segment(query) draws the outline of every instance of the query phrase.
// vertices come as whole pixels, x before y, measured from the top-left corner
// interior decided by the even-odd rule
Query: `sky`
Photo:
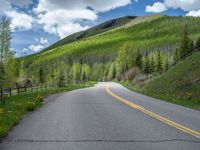
[[[140,16],[152,14],[161,14],[171,16],[189,16],[200,17],[200,0],[0,0],[0,18],[5,15],[10,19],[12,32],[12,36],[11,47],[18,57],[38,52],[59,40],[71,34],[79,31],[84,30],[110,19],[116,18],[124,16]]]

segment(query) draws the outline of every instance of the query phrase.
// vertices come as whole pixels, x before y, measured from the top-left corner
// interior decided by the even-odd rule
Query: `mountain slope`
[[[60,46],[54,48],[47,51],[44,51],[38,54],[32,55],[25,58],[25,62],[30,69],[35,67],[39,65],[50,63],[59,60],[63,60],[67,63],[79,62],[86,63],[90,65],[94,64],[96,62],[106,62],[114,59],[118,50],[121,46],[125,44],[128,48],[134,50],[139,48],[143,50],[155,51],[159,49],[164,51],[171,52],[178,46],[183,28],[187,23],[190,36],[193,40],[200,36],[200,18],[190,17],[175,17],[161,16],[153,19],[149,19],[145,18],[145,21],[141,21],[138,23],[134,23],[134,20],[131,23],[129,22],[127,27],[123,27],[123,26],[115,31],[110,30],[106,32],[85,38]],[[137,21],[138,17],[135,21]]]
[[[183,61],[179,63],[168,71],[162,76],[155,79],[153,79],[147,83],[145,85],[142,89],[142,92],[145,94],[172,102],[183,105],[187,106],[189,105],[190,107],[200,109],[200,91],[199,93],[200,85],[200,56],[200,52],[194,52],[192,55]]]
[[[64,38],[57,42],[45,49],[43,50],[45,51],[61,46],[74,41],[86,38],[97,34],[105,32],[114,28],[116,28],[126,24],[137,17],[133,16],[125,16],[127,17],[123,17],[115,19],[110,20],[105,22],[101,24],[91,28],[84,31],[81,31],[68,36]]]

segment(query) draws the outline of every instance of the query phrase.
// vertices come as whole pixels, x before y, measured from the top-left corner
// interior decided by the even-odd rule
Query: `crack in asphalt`
[[[21,139],[19,140],[9,140],[6,142],[21,143],[19,142],[34,143],[77,143],[94,142],[111,143],[156,143],[173,142],[184,142],[199,143],[200,145],[200,140],[181,139],[172,139],[156,140],[86,140],[88,139],[84,140],[41,140],[25,139]]]

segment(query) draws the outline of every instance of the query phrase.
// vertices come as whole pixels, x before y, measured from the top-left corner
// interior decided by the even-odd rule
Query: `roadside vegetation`
[[[49,89],[39,91],[39,92],[17,95],[9,97],[5,97],[5,105],[1,105],[0,108],[0,140],[5,136],[6,136],[10,129],[20,121],[25,114],[38,108],[43,105],[44,99],[45,97],[52,94],[70,91],[73,90],[83,88],[94,86],[94,84],[97,82],[85,82],[87,83],[71,84],[65,85],[65,86],[61,88]]]

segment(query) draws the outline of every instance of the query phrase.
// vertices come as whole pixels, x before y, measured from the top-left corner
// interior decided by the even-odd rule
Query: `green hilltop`
[[[140,49],[149,51],[156,50],[160,50],[168,52],[172,52],[180,43],[180,37],[183,29],[186,24],[188,25],[189,34],[191,39],[196,40],[200,35],[200,19],[193,17],[171,17],[167,16],[153,15],[154,16],[149,16],[124,19],[125,21],[130,20],[129,22],[123,25],[119,26],[109,27],[107,31],[101,30],[97,32],[89,34],[86,37],[76,40],[72,38],[71,42],[65,39],[71,39],[68,37],[62,40],[51,46],[45,50],[37,54],[32,55],[25,57],[25,61],[28,65],[30,67],[53,62],[57,60],[63,60],[67,63],[79,62],[86,63],[90,65],[94,64],[96,61],[100,62],[104,62],[112,60],[115,58],[116,54],[121,46],[126,45],[131,49],[134,50]],[[99,32],[102,31],[100,34]]]

